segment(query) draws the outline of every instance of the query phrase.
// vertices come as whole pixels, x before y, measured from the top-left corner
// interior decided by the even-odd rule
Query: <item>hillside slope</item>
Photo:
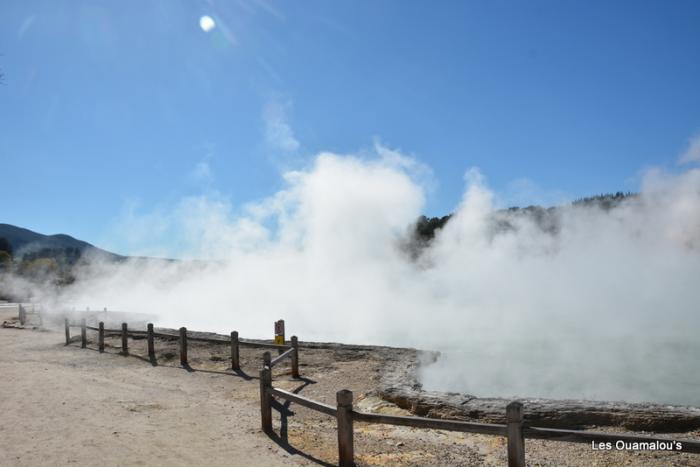
[[[4,238],[9,242],[15,257],[43,257],[66,256],[78,258],[87,253],[95,254],[107,259],[116,260],[124,259],[124,257],[96,247],[88,243],[65,234],[46,235],[23,228],[8,224],[0,223],[0,238]]]

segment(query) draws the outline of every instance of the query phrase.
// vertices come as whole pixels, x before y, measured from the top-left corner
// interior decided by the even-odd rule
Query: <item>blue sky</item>
[[[680,171],[677,160],[700,129],[700,2],[694,1],[523,1],[519,2],[335,1],[59,1],[6,0],[0,3],[0,66],[5,76],[0,91],[0,159],[3,169],[0,220],[46,233],[64,233],[130,253],[110,232],[129,205],[145,212],[166,208],[185,196],[215,192],[236,206],[268,196],[282,187],[281,171],[304,166],[319,150],[347,153],[371,149],[375,140],[413,156],[433,169],[435,184],[428,197],[426,215],[444,215],[460,201],[466,169],[478,166],[493,189],[524,203],[637,188],[639,171],[651,166]],[[212,17],[216,27],[206,32],[199,22],[204,15]]]

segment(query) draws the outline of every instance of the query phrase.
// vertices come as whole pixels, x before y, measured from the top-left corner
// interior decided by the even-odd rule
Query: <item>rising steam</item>
[[[381,147],[373,158],[320,154],[309,169],[285,174],[286,188],[236,215],[227,201],[213,197],[187,198],[173,212],[157,216],[163,235],[176,236],[187,256],[215,260],[173,263],[134,261],[119,265],[103,264],[84,269],[75,285],[63,291],[60,300],[67,303],[94,304],[158,315],[158,325],[224,332],[239,330],[242,336],[269,337],[274,319],[285,318],[289,332],[303,339],[410,346],[441,351],[439,362],[422,369],[424,388],[464,392],[484,396],[516,396],[640,400],[700,405],[697,331],[700,321],[700,170],[691,169],[677,176],[654,171],[646,175],[639,196],[627,198],[613,209],[571,205],[559,207],[545,226],[532,216],[495,209],[493,196],[477,171],[468,171],[466,192],[452,218],[429,245],[409,255],[410,233],[424,206],[423,172],[415,162]]]

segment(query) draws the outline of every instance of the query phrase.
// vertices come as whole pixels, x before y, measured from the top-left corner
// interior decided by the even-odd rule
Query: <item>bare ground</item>
[[[263,350],[241,348],[242,372],[236,375],[229,368],[229,346],[190,342],[189,351],[191,371],[180,368],[176,340],[157,340],[158,366],[153,366],[147,361],[145,340],[130,340],[130,357],[119,356],[119,338],[107,338],[105,355],[98,354],[93,334],[86,350],[77,342],[65,347],[61,330],[44,331],[0,327],[0,465],[333,465],[337,460],[335,419],[293,404],[278,404],[273,416],[276,436],[269,437],[260,431],[258,370]],[[506,465],[505,440],[499,437],[355,423],[355,452],[358,465]],[[333,405],[337,389],[351,389],[360,410],[397,414],[409,413],[374,396],[388,353],[338,346],[330,348],[302,348],[300,359],[303,380],[292,380],[287,367],[275,368],[274,385]],[[700,465],[700,455],[661,452],[593,452],[590,445],[532,440],[526,441],[527,463],[534,466]],[[0,308],[0,320],[14,320],[17,309]],[[677,438],[700,439],[700,432],[678,434]]]

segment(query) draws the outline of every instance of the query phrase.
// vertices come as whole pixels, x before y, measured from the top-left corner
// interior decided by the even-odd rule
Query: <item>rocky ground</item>
[[[615,427],[631,430],[667,433],[674,433],[694,431],[700,429],[700,408],[649,403],[606,402],[600,401],[537,399],[519,399],[524,405],[524,413],[525,421],[533,426],[574,429],[582,429],[593,426]],[[424,359],[400,357],[392,359],[388,371],[384,371],[378,387],[378,393],[383,399],[420,416],[456,419],[493,423],[505,423],[505,407],[511,400],[500,398],[481,398],[466,394],[423,391],[417,377],[418,361]]]
[[[2,308],[0,314],[8,327],[0,328],[0,370],[5,377],[0,389],[0,465],[202,465],[333,465],[337,460],[335,421],[330,417],[281,400],[273,414],[275,436],[269,437],[260,431],[258,375],[263,349],[241,348],[241,373],[230,371],[229,345],[189,342],[190,371],[180,368],[177,340],[161,339],[156,340],[157,367],[148,363],[145,339],[129,339],[129,358],[119,355],[121,342],[117,336],[106,338],[106,354],[98,354],[95,335],[89,332],[88,349],[81,349],[78,341],[64,347],[62,328],[44,331],[16,326],[16,309]],[[435,416],[467,417],[454,411],[450,404],[438,401],[428,410],[424,404],[434,395],[420,392],[412,378],[411,367],[416,360],[416,350],[303,342],[300,354],[301,380],[292,380],[288,363],[274,369],[273,385],[333,405],[337,389],[353,390],[356,407],[365,411],[410,415],[409,409]],[[506,465],[505,439],[498,437],[355,423],[355,452],[358,465]],[[530,440],[526,441],[527,463],[534,466],[700,465],[700,455],[663,452],[594,452],[589,445]],[[687,431],[663,436],[700,440],[699,431]],[[403,407],[391,402],[391,387],[404,396]],[[587,427],[599,431],[628,432],[622,427]],[[428,397],[418,404],[415,397]]]

